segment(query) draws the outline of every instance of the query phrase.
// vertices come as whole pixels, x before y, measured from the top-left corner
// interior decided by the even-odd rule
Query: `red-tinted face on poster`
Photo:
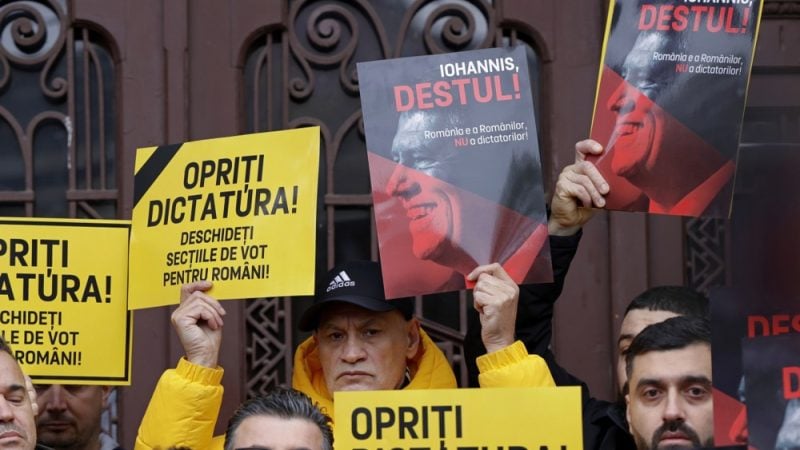
[[[451,147],[435,148],[425,143],[422,138],[425,129],[433,124],[431,117],[419,112],[401,116],[392,147],[392,157],[398,163],[387,185],[387,193],[398,198],[407,213],[414,255],[421,259],[438,260],[460,247],[459,242],[462,235],[461,219],[462,201],[460,194],[452,185],[443,181],[448,178],[446,173],[454,159],[458,158],[457,151]]]
[[[654,168],[664,144],[665,128],[666,123],[661,109],[653,107],[653,103],[668,82],[669,73],[665,65],[653,61],[654,52],[664,51],[670,44],[668,36],[660,33],[645,33],[638,37],[631,52],[626,56],[622,69],[623,81],[610,97],[607,106],[616,116],[616,123],[608,146],[613,149],[612,169],[618,175],[629,178],[645,175]]]

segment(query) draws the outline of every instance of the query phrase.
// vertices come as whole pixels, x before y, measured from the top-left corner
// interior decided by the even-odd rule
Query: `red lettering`
[[[778,335],[788,333],[790,330],[789,326],[790,320],[790,316],[786,314],[780,314],[778,315],[773,315],[772,320],[772,335]]]
[[[402,112],[407,111],[413,108],[414,104],[414,91],[408,86],[404,85],[394,86],[395,106],[397,111]],[[404,96],[406,100],[404,102]]]
[[[764,316],[748,316],[747,321],[747,334],[749,338],[757,336],[769,336],[769,322]],[[759,334],[756,330],[756,326],[760,324],[761,331]]]
[[[788,400],[800,398],[800,367],[797,366],[783,367],[783,388],[784,398]]]
[[[673,5],[661,5],[659,8],[659,15],[657,24],[656,29],[662,31],[666,31],[670,29],[670,22],[672,18],[671,13],[674,7]]]
[[[737,26],[733,26],[732,22],[734,15],[734,8],[730,7],[727,7],[727,16],[725,26],[725,32],[730,33],[739,33],[741,27]]]
[[[467,102],[466,85],[470,83],[470,79],[456,79],[451,81],[452,84],[458,86],[460,104],[464,106]]]
[[[440,107],[446,107],[451,105],[453,101],[452,95],[449,91],[450,87],[449,83],[445,81],[438,81],[433,84],[433,92],[436,97],[434,101],[435,104]]]
[[[418,83],[416,86],[416,90],[418,106],[419,109],[430,109],[434,107],[433,102],[425,102],[432,97],[432,93],[430,91],[431,87],[431,83],[426,82],[424,83]]]
[[[418,83],[414,86],[402,85],[394,86],[394,95],[395,109],[399,112],[404,112],[416,108],[422,110],[451,106],[457,100],[462,106],[472,102],[488,103],[494,101],[507,101],[519,98],[517,74],[511,74],[510,81],[508,76],[497,75]],[[516,89],[516,95],[512,93],[512,87]]]
[[[778,314],[767,317],[768,316],[755,315],[747,317],[747,336],[750,338],[757,336],[769,336],[785,334],[793,331],[800,333],[800,314],[795,315],[783,314]]]
[[[510,100],[514,97],[510,94],[504,94],[502,88],[502,81],[500,76],[494,76],[494,80],[495,96],[497,101],[503,101]]]
[[[705,6],[694,5],[690,7],[690,9],[694,16],[694,23],[691,31],[698,31],[700,27],[700,24],[702,20],[703,13],[707,11],[709,7]]]
[[[477,101],[481,103],[486,103],[492,100],[492,90],[491,81],[489,77],[484,77],[486,91],[484,95],[481,94],[480,87],[480,83],[478,78],[472,78],[473,90],[474,96]]]
[[[673,14],[672,30],[677,31],[683,31],[687,28],[688,24],[688,18],[689,10],[687,6],[683,5],[680,5],[675,7]]]
[[[652,28],[656,21],[657,14],[656,11],[656,7],[653,5],[646,4],[642,5],[640,13],[639,30],[648,30]]]
[[[707,18],[707,25],[708,31],[713,32],[718,32],[722,30],[724,18],[724,11],[721,7],[719,10],[719,13],[716,24],[713,23],[714,17],[715,7],[711,6]]]

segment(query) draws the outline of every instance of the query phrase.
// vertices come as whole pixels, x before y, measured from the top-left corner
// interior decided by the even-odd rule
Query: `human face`
[[[32,407],[25,386],[25,378],[18,364],[11,355],[4,351],[0,351],[0,449],[5,450],[9,449],[32,450],[36,444],[36,432]]]
[[[401,116],[392,147],[392,158],[397,164],[387,184],[387,193],[399,199],[409,219],[409,229],[412,239],[412,251],[417,258],[435,261],[447,255],[452,248],[460,246],[462,200],[458,190],[444,180],[448,179],[448,171],[452,170],[452,162],[458,157],[455,150],[447,146],[435,147],[424,139],[424,131],[436,125],[431,118],[420,112]]]
[[[323,310],[320,320],[320,324],[314,334],[318,347],[320,361],[324,378],[329,392],[342,391],[389,390],[398,388],[403,380],[408,359],[416,355],[419,344],[419,326],[415,319],[407,321],[399,311],[375,312],[347,303],[334,303]]]
[[[233,441],[234,449],[253,448],[276,450],[321,450],[323,446],[323,436],[318,426],[311,421],[298,418],[286,419],[278,417],[262,415],[252,415],[243,420],[236,429]]]
[[[690,448],[713,446],[713,426],[710,346],[705,343],[696,343],[681,349],[662,351],[652,351],[636,356],[633,362],[630,383],[630,391],[626,398],[629,427],[639,450]]]
[[[627,313],[622,322],[618,341],[617,362],[617,372],[619,391],[624,393],[624,388],[627,381],[626,366],[625,356],[630,345],[634,338],[645,328],[649,325],[662,322],[667,319],[678,316],[679,315],[671,311],[638,309],[634,309]]]
[[[104,386],[76,385],[36,385],[37,395],[37,401],[40,413],[36,422],[40,443],[57,449],[90,448],[99,440],[101,415],[111,388]]]
[[[624,82],[612,93],[607,104],[608,109],[616,114],[616,124],[609,142],[609,151],[613,150],[612,169],[617,175],[629,178],[635,178],[652,170],[661,149],[665,120],[660,108],[652,106],[671,76],[664,68],[664,63],[653,62],[652,58],[653,52],[663,50],[669,43],[669,39],[661,34],[647,33],[639,36],[623,64],[622,75]]]

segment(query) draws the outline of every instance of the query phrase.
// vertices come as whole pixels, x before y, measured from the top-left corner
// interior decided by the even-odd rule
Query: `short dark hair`
[[[10,347],[4,339],[2,335],[0,333],[0,351],[5,352],[7,353],[13,357],[14,356],[12,351]]]
[[[711,336],[710,323],[708,319],[703,317],[677,316],[648,326],[633,339],[626,355],[626,373],[630,379],[635,357],[653,351],[665,351],[682,349],[694,344],[706,344],[710,346]]]
[[[690,288],[682,286],[658,286],[649,289],[643,292],[633,299],[625,311],[625,315],[634,310],[667,311],[683,316],[705,318],[709,318],[709,301],[706,296]]]
[[[306,394],[294,389],[277,387],[265,395],[253,398],[240,405],[229,421],[225,437],[224,450],[234,450],[233,444],[235,433],[241,423],[250,416],[266,416],[284,419],[303,419],[315,424],[321,432],[323,440],[322,450],[332,450],[333,442],[333,435],[330,423],[332,419],[321,411]]]

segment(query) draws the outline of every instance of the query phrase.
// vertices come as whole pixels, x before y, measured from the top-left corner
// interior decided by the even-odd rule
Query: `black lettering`
[[[364,440],[370,438],[372,434],[372,420],[370,410],[364,407],[360,407],[353,410],[351,417],[351,421],[352,435],[359,440]],[[363,416],[365,428],[363,432],[359,430],[359,416]]]
[[[406,433],[407,431],[410,439],[418,439],[418,436],[413,427],[417,424],[419,418],[416,408],[404,406],[398,407],[399,425],[399,439],[406,439]],[[423,436],[423,438],[427,438],[427,436]]]

